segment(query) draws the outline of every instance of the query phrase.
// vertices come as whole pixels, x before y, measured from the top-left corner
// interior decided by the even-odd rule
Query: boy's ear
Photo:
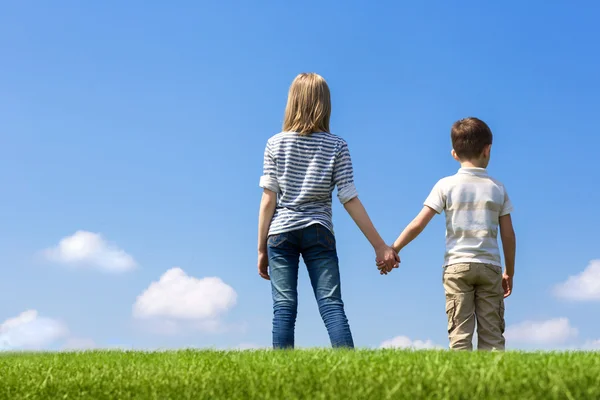
[[[451,153],[452,157],[457,161],[460,162],[460,159],[457,154],[455,150],[453,149],[452,148]]]
[[[490,144],[485,147],[483,153],[485,157],[485,158],[489,159],[490,158],[491,150],[492,145]]]

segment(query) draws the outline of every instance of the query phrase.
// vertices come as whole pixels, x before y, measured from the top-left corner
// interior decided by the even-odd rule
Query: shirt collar
[[[487,176],[488,174],[486,169],[485,168],[467,167],[461,167],[457,173],[466,174],[481,176]]]

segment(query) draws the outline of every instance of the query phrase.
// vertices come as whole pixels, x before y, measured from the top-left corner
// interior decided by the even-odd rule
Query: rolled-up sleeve
[[[280,189],[277,178],[277,171],[275,162],[272,153],[271,145],[268,141],[267,143],[264,154],[263,175],[261,176],[259,186],[264,189],[267,189],[276,193],[280,193]]]
[[[336,156],[333,174],[333,179],[338,191],[337,194],[339,201],[344,204],[358,196],[358,193],[354,183],[353,168],[349,150],[346,142],[342,140],[342,142]]]

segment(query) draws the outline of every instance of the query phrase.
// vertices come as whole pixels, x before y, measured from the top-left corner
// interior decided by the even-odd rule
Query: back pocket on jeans
[[[268,237],[267,243],[268,247],[275,248],[279,247],[282,243],[284,243],[286,238],[285,234],[276,234]]]
[[[320,225],[316,225],[317,238],[317,242],[328,250],[332,251],[336,249],[336,243],[335,238],[332,232],[328,229]]]

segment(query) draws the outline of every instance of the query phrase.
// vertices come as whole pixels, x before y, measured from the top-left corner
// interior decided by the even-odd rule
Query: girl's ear
[[[457,154],[453,148],[451,151],[452,158],[453,157],[456,161],[460,162],[460,160]]]

